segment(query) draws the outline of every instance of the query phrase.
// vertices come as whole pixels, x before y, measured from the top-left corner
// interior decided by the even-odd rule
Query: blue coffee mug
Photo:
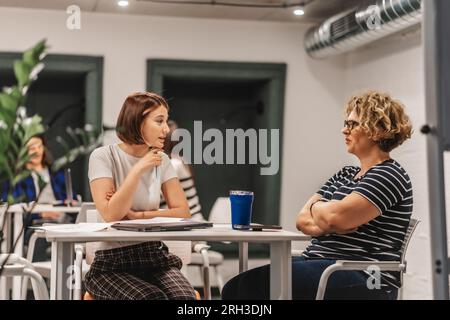
[[[253,192],[249,191],[230,191],[230,197],[232,218],[231,220],[233,229],[237,229],[239,228],[235,226],[241,226],[239,229],[242,229],[242,226],[248,226],[251,224],[252,211],[252,207],[254,196]]]

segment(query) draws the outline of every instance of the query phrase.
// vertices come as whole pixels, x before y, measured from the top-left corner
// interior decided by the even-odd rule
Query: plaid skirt
[[[86,290],[97,300],[188,300],[195,299],[195,290],[181,272],[182,262],[180,258],[170,253],[166,245],[159,241],[151,241],[129,246],[106,250],[97,251],[93,262],[85,278]]]

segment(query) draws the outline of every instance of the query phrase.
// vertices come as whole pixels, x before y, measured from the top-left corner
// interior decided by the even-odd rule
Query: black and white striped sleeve
[[[381,214],[398,203],[403,200],[404,194],[404,187],[401,182],[403,178],[399,172],[390,169],[389,167],[379,166],[374,170],[370,170],[360,181],[353,191],[361,195],[377,207],[380,213]]]
[[[325,194],[331,186],[335,184],[337,180],[341,177],[342,173],[345,168],[344,166],[344,168],[340,170],[330,178],[323,185],[316,193],[322,195],[320,196],[324,196]]]

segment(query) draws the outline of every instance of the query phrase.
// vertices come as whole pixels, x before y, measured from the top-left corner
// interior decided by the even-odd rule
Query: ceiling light
[[[117,4],[122,7],[125,7],[129,5],[129,2],[125,0],[120,0],[122,1],[118,1]]]
[[[301,6],[297,6],[293,7],[293,14],[297,16],[303,16],[305,13],[304,8]]]

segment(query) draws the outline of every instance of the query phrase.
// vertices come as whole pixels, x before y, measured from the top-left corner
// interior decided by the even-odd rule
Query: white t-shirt
[[[31,174],[35,186],[36,194],[37,195],[40,191],[37,174],[39,174],[43,180],[46,184],[46,185],[40,194],[39,199],[39,203],[45,203],[49,204],[53,203],[57,200],[56,199],[54,195],[51,183],[50,173],[49,172],[48,167],[44,167],[43,170],[37,173],[34,170]]]
[[[88,176],[90,182],[99,178],[112,178],[114,182],[117,191],[133,167],[141,158],[135,157],[127,153],[120,148],[118,143],[97,148],[90,154]],[[172,166],[169,158],[166,154],[162,153],[162,161],[161,165],[146,172],[141,175],[137,188],[134,194],[131,209],[135,211],[143,211],[158,210],[160,203],[161,185],[171,179],[177,177],[175,170]],[[103,250],[136,244],[131,242],[103,242],[97,244],[95,250]]]

